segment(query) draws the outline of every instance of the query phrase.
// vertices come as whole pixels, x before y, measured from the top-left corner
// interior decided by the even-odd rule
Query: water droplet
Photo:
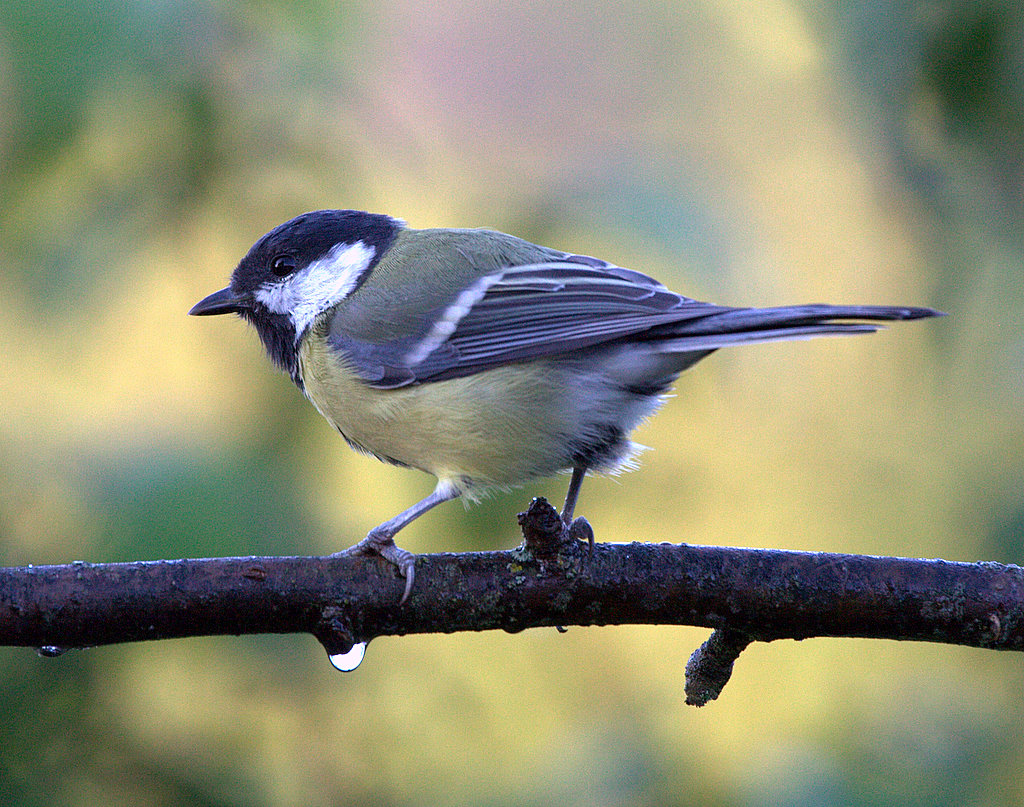
[[[60,656],[67,652],[68,648],[56,646],[42,646],[37,649],[37,653],[40,657],[47,658],[55,658]]]
[[[349,652],[335,654],[329,656],[330,663],[337,669],[344,672],[353,671],[359,666],[363,659],[367,644],[366,642],[360,642],[353,645]]]

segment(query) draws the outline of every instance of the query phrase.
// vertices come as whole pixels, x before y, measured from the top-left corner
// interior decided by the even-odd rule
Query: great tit
[[[281,368],[352,447],[389,463],[424,470],[439,479],[432,494],[372,530],[352,551],[377,553],[397,566],[406,581],[403,602],[414,584],[414,555],[393,543],[396,532],[441,502],[572,470],[561,519],[569,529],[585,473],[620,470],[636,451],[629,434],[656,409],[680,373],[719,348],[734,345],[876,331],[874,321],[914,319],[938,315],[933,309],[912,307],[804,305],[769,308],[739,308],[700,302],[673,292],[651,277],[595,258],[559,251],[488,229],[413,229],[391,216],[348,210],[306,212],[260,237],[234,270],[229,286],[204,298],[188,312],[193,315],[236,313],[254,326],[272,361]]]

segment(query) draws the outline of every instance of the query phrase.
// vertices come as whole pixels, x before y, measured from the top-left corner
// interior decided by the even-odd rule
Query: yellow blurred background
[[[1016,2],[513,2],[61,2],[0,4],[0,560],[4,565],[336,551],[430,490],[432,479],[354,455],[264,357],[254,334],[236,321],[188,319],[189,305],[219,287],[256,237],[296,213],[327,206],[390,212],[416,226],[487,226],[643,271],[692,296],[738,306],[822,302],[936,305],[951,317],[896,326],[877,336],[723,350],[681,378],[675,396],[637,438],[650,447],[638,472],[585,484],[580,506],[602,540],[651,540],[1019,562],[1024,549],[1024,19]],[[377,639],[357,672],[338,674],[310,636],[227,637],[98,648],[46,660],[25,649],[0,648],[0,803],[7,805],[890,805],[1024,804],[1022,656],[932,645],[846,640],[780,642],[746,651],[721,699],[700,711],[684,706],[683,664],[708,632],[663,626]],[[515,546],[515,514],[536,494],[559,500],[567,480],[559,477],[465,508],[447,504],[403,532],[402,545],[419,552]]]

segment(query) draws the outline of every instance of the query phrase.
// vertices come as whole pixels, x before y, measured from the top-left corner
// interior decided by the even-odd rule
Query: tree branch
[[[532,627],[576,625],[661,624],[705,626],[718,630],[687,664],[687,701],[700,705],[718,696],[740,651],[751,641],[824,636],[930,641],[1006,650],[1024,650],[1024,570],[1012,565],[670,544],[586,544],[586,523],[565,531],[551,505],[539,498],[520,518],[526,540],[518,550],[418,556],[415,585],[408,603],[399,605],[403,585],[393,568],[377,558],[354,555],[315,557],[261,557],[0,568],[0,644],[43,648],[44,652],[111,643],[202,635],[307,632],[315,635],[332,655],[380,635],[498,629],[515,632]]]

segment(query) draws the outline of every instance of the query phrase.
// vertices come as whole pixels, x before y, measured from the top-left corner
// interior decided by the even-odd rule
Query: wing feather
[[[509,363],[562,354],[620,340],[650,342],[651,349],[668,353],[706,352],[728,345],[839,333],[858,333],[877,329],[875,325],[848,321],[905,319],[934,314],[928,309],[811,305],[764,309],[728,307],[701,302],[672,292],[649,276],[584,256],[565,255],[556,260],[513,266],[477,276],[425,321],[416,335],[381,341],[358,338],[335,321],[329,336],[333,345],[343,351],[363,380],[374,387],[391,388],[464,376]]]

